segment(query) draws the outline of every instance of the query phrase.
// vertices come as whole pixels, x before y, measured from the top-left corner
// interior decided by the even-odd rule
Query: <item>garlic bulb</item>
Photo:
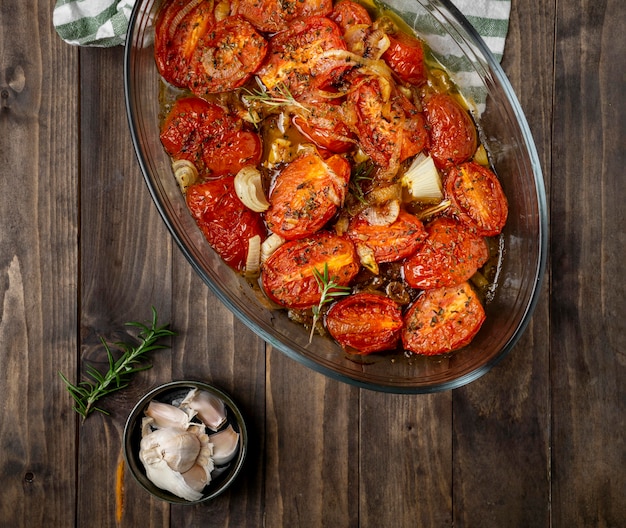
[[[239,435],[230,424],[222,429],[227,419],[225,402],[210,392],[193,388],[182,398],[168,404],[154,400],[149,403],[145,410],[141,425],[141,436],[139,458],[144,466],[147,478],[158,487],[189,501],[197,501],[203,497],[203,490],[211,481],[216,464],[223,466],[231,461],[239,449]],[[207,432],[207,428],[217,432],[209,436]]]
[[[198,482],[197,473],[203,472],[206,483],[210,481],[210,476],[214,466],[212,455],[213,445],[209,442],[209,438],[200,428],[190,427],[185,431],[174,427],[158,428],[144,436],[141,441],[139,456],[146,470],[146,475],[155,485],[180,497],[192,501],[199,500],[202,496],[202,488],[198,489]],[[184,475],[193,469],[192,478],[188,483]]]

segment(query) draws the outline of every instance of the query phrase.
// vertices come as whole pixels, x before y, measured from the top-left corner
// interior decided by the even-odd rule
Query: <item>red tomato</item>
[[[168,4],[160,9],[155,25],[155,58],[157,67],[162,77],[170,83],[178,87],[187,87],[190,72],[189,63],[199,40],[214,22],[213,7],[213,2],[181,0],[169,0]]]
[[[290,2],[282,0],[239,0],[236,4],[235,11],[251,22],[257,29],[264,32],[273,33],[287,29],[291,21],[298,18],[304,18],[316,15],[326,16],[332,11],[332,0],[299,0]]]
[[[259,135],[255,132],[244,130],[231,130],[220,136],[207,141],[204,145],[202,153],[202,158],[205,165],[212,177],[228,174],[236,174],[242,168],[247,165],[257,165],[260,161],[262,153],[262,144]]]
[[[208,181],[190,186],[186,194],[186,202],[199,227],[212,247],[228,265],[237,270],[243,270],[245,266],[248,252],[248,241],[257,234],[263,240],[265,236],[265,229],[261,216],[244,206],[235,193],[233,176],[227,176],[217,179]]]
[[[308,238],[289,241],[278,248],[262,265],[261,278],[264,291],[274,301],[288,308],[301,309],[316,305],[320,302],[321,292],[313,271],[315,269],[322,275],[327,264],[329,278],[340,286],[347,286],[359,270],[359,261],[353,244],[349,239],[329,232],[320,232]]]
[[[350,27],[356,25],[371,25],[372,21],[368,11],[362,5],[350,0],[341,0],[335,4],[332,13],[328,16],[332,20],[341,28],[344,34]]]
[[[290,163],[278,176],[269,196],[270,207],[265,214],[265,220],[270,230],[286,239],[302,238],[318,231],[333,217],[346,195],[350,174],[350,165],[343,157],[335,155],[325,161],[315,152],[303,154]]]
[[[417,113],[408,115],[406,110],[412,106],[406,98],[398,94],[391,94],[390,98],[386,99],[383,94],[379,83],[375,78],[364,80],[358,89],[351,92],[348,97],[348,103],[352,105],[356,112],[357,118],[356,126],[361,146],[364,152],[378,165],[392,169],[405,159],[417,153],[424,147],[427,137],[423,121]]]
[[[335,153],[343,153],[347,152],[353,148],[355,144],[354,134],[342,119],[340,106],[337,104],[324,102],[309,106],[311,112],[306,114],[294,116],[292,121],[296,127],[306,138],[310,140],[319,147]]]
[[[202,145],[206,138],[216,134],[216,124],[223,124],[226,111],[220,106],[195,97],[185,97],[177,100],[168,114],[161,128],[160,139],[165,149],[170,156],[177,159],[184,158],[196,163],[200,161]],[[220,134],[223,128],[219,130]]]
[[[453,287],[430,290],[423,293],[409,309],[405,315],[404,322],[405,326],[402,332],[402,339],[405,349],[417,354],[426,355],[436,355],[459,349],[469,344],[481,327],[485,319],[485,312],[479,300],[469,284],[466,282]]]
[[[468,160],[474,153],[477,147],[477,134],[475,125],[469,113],[453,96],[446,94],[435,94],[425,101],[424,110],[430,133],[430,143],[429,152],[438,168],[446,169]]]
[[[474,228],[479,235],[492,236],[499,234],[504,226],[508,215],[508,206],[506,198],[496,175],[489,169],[473,162],[467,162],[450,170],[446,177],[445,184],[446,193],[457,210],[460,218]]]
[[[370,293],[358,293],[339,301],[332,306],[326,317],[326,326],[331,335],[343,347],[354,353],[365,354],[395,349],[399,341],[403,323],[401,311],[396,303],[387,297]]]
[[[489,256],[487,244],[483,237],[477,235],[462,223],[452,218],[440,217],[426,226],[428,236],[417,252],[404,263],[404,269],[405,279],[411,287],[421,289],[429,289],[454,286],[467,280],[486,262]]]
[[[267,64],[259,70],[258,75],[265,86],[271,91],[282,86],[286,87],[296,98],[306,92],[310,92],[314,76],[316,85],[325,85],[330,74],[336,74],[337,62],[331,60],[329,66],[315,59],[322,53],[329,50],[345,50],[346,46],[338,26],[328,18],[320,17],[312,17],[305,19],[295,20],[287,30],[277,34],[270,39]],[[346,69],[351,66],[342,61],[340,70]]]
[[[207,172],[211,176],[217,176],[229,173],[236,173],[245,165],[259,163],[262,153],[261,142],[258,134],[242,129],[244,123],[239,116],[230,113],[220,105],[195,97],[186,97],[176,101],[163,124],[160,137],[165,150],[175,159],[188,159],[195,164],[199,171]]]
[[[350,222],[347,233],[356,246],[362,244],[370,248],[374,253],[374,257],[377,263],[393,262],[412,255],[422,243],[426,237],[427,233],[421,221],[413,215],[401,210],[397,219],[392,225],[384,226],[370,225],[365,218],[358,216],[353,218]]]
[[[422,84],[426,81],[426,71],[424,65],[424,53],[421,41],[412,36],[401,32],[394,35],[388,35],[390,46],[385,52],[382,57],[401,80],[407,83],[418,86]]]
[[[193,93],[200,95],[223,92],[235,89],[245,84],[261,64],[266,55],[267,47],[267,42],[254,28],[248,21],[237,16],[230,16],[218,22],[199,40],[191,60],[192,76],[188,86]]]

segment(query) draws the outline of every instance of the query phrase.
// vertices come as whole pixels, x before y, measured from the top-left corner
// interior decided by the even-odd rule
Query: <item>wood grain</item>
[[[509,355],[487,375],[463,388],[442,394],[404,396],[361,390],[315,373],[266,345],[230,313],[196,275],[174,244],[148,195],[130,142],[123,98],[123,49],[77,49],[62,42],[53,30],[51,2],[0,0],[0,398],[0,475],[3,480],[0,527],[54,526],[153,527],[213,526],[246,527],[460,527],[545,526],[626,527],[625,356],[626,343],[624,265],[626,243],[623,172],[626,161],[626,105],[623,97],[626,8],[621,0],[514,0],[503,65],[526,113],[540,156],[550,207],[550,236],[547,278],[530,327]],[[155,384],[184,377],[212,381],[234,396],[246,416],[252,445],[242,474],[232,488],[209,504],[190,507],[174,506],[150,498],[126,471],[120,475],[122,433],[126,416],[139,397]],[[102,401],[110,416],[95,414],[81,425],[57,371],[79,381],[87,364],[102,365],[105,360],[99,337],[113,341],[128,338],[123,322],[149,319],[152,304],[179,334],[170,341],[171,349],[152,354],[153,369],[137,375],[127,389]],[[122,492],[115,490],[121,476]]]
[[[455,526],[550,526],[550,382],[548,277],[528,329],[507,357],[490,372],[476,382],[454,392],[453,402],[454,458],[454,496]],[[509,34],[503,60],[503,66],[517,94],[533,135],[543,170],[546,189],[550,189],[551,141],[551,116],[547,102],[553,98],[553,67],[554,6],[546,2],[540,7],[536,3],[512,2]],[[525,35],[533,35],[533,45],[529,47]]]
[[[51,32],[48,3],[2,1],[0,5],[0,245],[0,471],[3,483],[0,505],[0,523],[6,526],[41,526],[47,523],[66,527],[74,523],[75,487],[75,417],[57,370],[61,370],[72,379],[76,376],[77,282],[78,181],[77,54],[57,40]]]
[[[598,2],[561,2],[558,7],[555,74],[553,189],[551,201],[553,228],[551,251],[553,260],[551,320],[551,382],[553,406],[553,516],[556,526],[621,526],[626,518],[626,507],[623,498],[626,487],[626,448],[624,420],[626,408],[626,360],[626,330],[623,313],[626,291],[623,278],[625,249],[623,171],[626,161],[626,105],[623,94],[625,77],[621,68],[626,42],[625,28],[626,10],[623,2],[607,0]]]

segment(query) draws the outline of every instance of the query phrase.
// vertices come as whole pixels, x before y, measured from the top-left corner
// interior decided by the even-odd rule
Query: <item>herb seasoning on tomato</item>
[[[229,266],[258,282],[266,296],[300,322],[328,334],[349,354],[407,353],[429,355],[451,352],[470,343],[486,318],[482,290],[494,274],[488,267],[498,263],[500,244],[491,242],[504,228],[508,212],[506,196],[494,170],[473,160],[480,144],[474,119],[460,95],[420,39],[383,6],[349,0],[247,0],[212,2],[205,0],[165,0],[155,24],[155,61],[171,100],[165,107],[160,140],[173,162],[189,210],[211,246]]]

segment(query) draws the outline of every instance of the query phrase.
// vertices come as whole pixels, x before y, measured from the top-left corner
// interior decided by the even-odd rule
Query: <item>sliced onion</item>
[[[443,191],[440,176],[432,158],[431,157],[420,154],[414,160],[409,168],[401,178],[401,183],[406,189],[412,200],[427,202],[439,203],[443,198]]]
[[[260,269],[261,255],[261,238],[259,235],[255,235],[248,240],[248,250],[245,268],[245,274],[248,276],[253,276],[259,273]]]
[[[182,193],[185,194],[189,186],[195,183],[198,177],[198,172],[195,166],[191,161],[184,159],[172,161],[172,169],[177,182]]]
[[[260,260],[263,264],[273,253],[277,249],[286,241],[281,237],[275,233],[272,233],[269,237],[265,239],[261,245],[260,256]]]
[[[253,211],[258,212],[262,212],[268,209],[270,205],[265,196],[262,183],[262,179],[260,171],[252,165],[248,165],[243,167],[236,175],[234,181],[235,192],[244,205]]]
[[[364,244],[358,243],[356,245],[357,254],[359,258],[360,262],[363,267],[371,272],[376,275],[380,274],[379,273],[379,267],[377,262],[376,262],[373,249]]]
[[[383,205],[369,206],[360,214],[367,220],[370,225],[381,226],[387,226],[395,222],[398,217],[400,210],[400,204],[399,200],[392,200]]]

